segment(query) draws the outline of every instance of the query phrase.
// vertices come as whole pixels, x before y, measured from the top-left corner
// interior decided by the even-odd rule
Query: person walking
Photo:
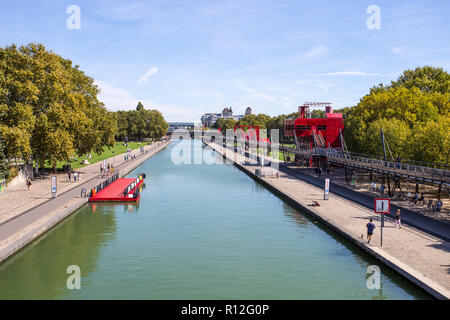
[[[68,181],[71,182],[71,172],[72,171],[68,170]]]
[[[373,232],[375,228],[375,224],[373,223],[373,219],[371,218],[369,222],[366,226],[367,230],[367,235],[368,243],[370,243],[372,235],[373,235]]]
[[[31,184],[31,179],[28,177],[27,176],[26,183],[28,191],[30,191],[30,189],[32,182]]]
[[[395,226],[396,228],[398,224],[400,230],[401,227],[401,224],[400,209],[397,209],[395,216]]]

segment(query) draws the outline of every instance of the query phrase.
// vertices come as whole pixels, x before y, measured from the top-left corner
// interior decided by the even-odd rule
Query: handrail
[[[312,154],[325,156],[332,161],[340,163],[350,163],[354,165],[362,164],[367,167],[379,170],[393,171],[394,173],[400,175],[405,174],[426,180],[445,182],[450,181],[450,170],[440,169],[440,168],[420,166],[415,164],[401,163],[389,161],[382,159],[363,157],[358,154],[343,151],[341,148],[322,148],[318,147],[310,149],[297,149],[280,145],[279,150],[284,152],[288,152],[298,154]]]
[[[129,184],[123,191],[123,195],[126,197],[129,195],[130,191],[134,189],[139,183],[143,178],[142,175],[139,175],[136,179]],[[137,198],[138,193],[136,193],[136,189],[133,193],[133,198]]]
[[[92,189],[91,190],[89,194],[89,197],[92,197],[92,190],[93,190],[95,189],[95,193],[97,193],[102,190],[108,186],[113,182],[119,178],[119,173],[116,173],[108,179],[99,184],[94,188]]]

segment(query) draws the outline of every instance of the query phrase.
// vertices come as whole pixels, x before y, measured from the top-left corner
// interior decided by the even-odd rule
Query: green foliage
[[[361,99],[357,106],[340,110],[343,114],[345,123],[344,136],[347,145],[350,151],[364,153],[380,154],[381,143],[379,129],[383,128],[387,140],[394,154],[400,154],[404,159],[408,158],[421,161],[442,163],[446,161],[449,137],[448,123],[450,115],[450,105],[449,74],[440,68],[420,67],[413,70],[407,70],[400,77],[389,86],[379,85],[371,89],[369,93]]]
[[[448,164],[450,147],[450,117],[446,116],[440,116],[437,121],[431,120],[418,128],[413,140],[413,145],[410,147],[415,160],[424,161],[429,161],[433,158],[433,162],[444,164]]]
[[[140,101],[136,109],[137,110],[125,111],[116,111],[115,116],[117,123],[117,133],[116,137],[118,140],[122,140],[127,137],[133,140],[141,141],[143,138],[158,139],[166,135],[168,129],[168,125],[160,112],[156,110],[146,110]]]
[[[325,110],[318,109],[314,109],[311,113],[311,117],[313,118],[317,118],[324,119],[326,118],[326,115]]]
[[[43,45],[33,43],[19,48],[14,45],[0,49],[0,130],[6,142],[6,154],[10,157],[22,158],[27,162],[30,156],[38,160],[42,167],[47,160],[55,167],[58,160],[68,160],[73,154],[81,154],[94,150],[102,150],[103,145],[113,145],[115,131],[117,126],[113,116],[97,98],[100,89],[94,84],[94,80],[83,73],[77,65],[73,66],[71,61],[45,49]]]
[[[234,126],[238,123],[233,119],[229,118],[225,119],[223,118],[219,118],[213,126],[213,128],[217,129],[221,128],[221,131],[225,133],[227,129],[234,129]]]
[[[244,125],[259,126],[260,128],[261,129],[267,129],[272,119],[270,116],[264,114],[260,114],[256,115],[255,114],[251,114],[251,115],[244,116],[243,118],[239,120],[237,124],[240,125]]]
[[[4,142],[1,135],[0,136],[0,181],[4,179],[7,179],[9,175],[9,167],[4,149]]]
[[[140,102],[138,102],[138,104],[136,108],[137,111],[140,111],[144,109],[144,107],[142,103]]]
[[[404,87],[409,89],[414,87],[424,92],[436,92],[444,94],[450,92],[450,74],[449,74],[441,68],[437,68],[430,66],[426,66],[422,67],[418,67],[414,70],[407,70],[399,77],[397,81],[391,83],[391,87]]]

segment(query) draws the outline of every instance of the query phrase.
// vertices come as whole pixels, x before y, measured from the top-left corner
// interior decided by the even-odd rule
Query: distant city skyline
[[[428,64],[448,70],[450,55],[448,13],[450,9],[449,1],[366,1],[338,2],[329,0],[305,1],[219,1],[201,0],[193,2],[167,0],[163,1],[56,1],[3,1],[0,13],[0,46],[14,44],[25,45],[31,42],[43,43],[47,48],[79,65],[81,70],[93,78],[102,91],[99,97],[111,111],[134,109],[140,100],[146,108],[156,108],[162,112],[167,121],[199,121],[202,115],[209,112],[219,112],[225,107],[232,107],[235,114],[243,114],[246,107],[251,106],[255,113],[264,113],[272,116],[294,112],[304,101],[331,101],[335,109],[354,105],[374,86],[380,83],[388,84],[405,70]],[[379,16],[374,16],[371,5],[379,8]]]

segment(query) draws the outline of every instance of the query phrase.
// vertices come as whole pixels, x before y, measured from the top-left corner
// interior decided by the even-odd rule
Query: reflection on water
[[[101,253],[102,246],[106,243],[115,241],[117,228],[114,207],[109,206],[101,209],[94,214],[90,206],[85,206],[73,217],[64,222],[59,226],[48,233],[0,266],[0,298],[49,299],[58,297],[67,291],[66,284],[67,275],[66,270],[69,265],[75,264],[83,267],[83,275],[88,275],[98,267],[98,258]]]
[[[377,262],[336,234],[327,230],[312,219],[299,212],[231,165],[176,165],[170,160],[174,143],[129,174],[133,177],[146,172],[145,187],[137,204],[91,204],[85,206],[42,238],[0,266],[0,299],[27,298],[56,299],[259,299],[400,299],[429,298],[424,293],[381,265],[382,290],[368,290],[366,284],[368,266]],[[81,290],[67,290],[65,269],[70,265],[79,265],[82,277]],[[212,153],[196,141],[195,151]]]

